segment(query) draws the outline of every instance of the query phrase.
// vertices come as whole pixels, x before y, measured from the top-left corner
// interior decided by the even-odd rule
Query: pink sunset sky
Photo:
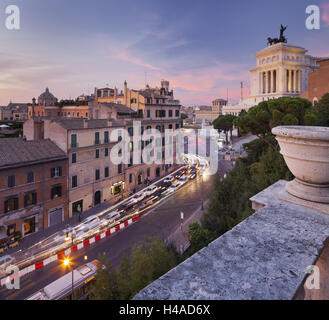
[[[4,23],[0,26],[0,105],[6,105],[10,102],[31,102],[33,97],[38,97],[47,87],[59,99],[75,99],[79,94],[91,94],[95,87],[116,87],[121,90],[126,79],[129,88],[142,89],[146,83],[152,86],[159,86],[162,79],[170,80],[170,85],[174,90],[175,98],[181,100],[183,105],[210,105],[213,99],[228,97],[230,103],[238,102],[240,95],[240,81],[244,84],[244,98],[249,96],[249,69],[256,65],[254,54],[265,47],[267,36],[278,37],[280,24],[288,25],[286,32],[288,43],[304,47],[314,56],[329,57],[329,3],[325,1],[313,1],[321,10],[321,30],[307,30],[305,26],[305,9],[310,3],[305,0],[277,1],[269,3],[264,7],[261,0],[227,2],[221,1],[178,1],[168,0],[165,7],[160,1],[142,0],[109,0],[82,1],[76,8],[76,1],[70,0],[47,1],[37,0],[30,1],[18,0],[14,3],[20,8],[21,18],[21,29],[16,31],[5,30]],[[10,0],[2,0],[0,6],[0,13],[4,13],[7,5],[12,4]],[[6,16],[2,14],[0,21]]]

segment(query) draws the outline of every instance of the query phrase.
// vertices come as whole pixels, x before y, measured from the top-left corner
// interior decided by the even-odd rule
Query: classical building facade
[[[241,99],[239,103],[235,105],[230,105],[223,107],[223,114],[230,114],[234,113],[238,114],[242,110],[248,111],[251,107],[263,101],[287,96],[292,97],[296,97],[308,88],[308,75],[320,68],[318,62],[320,59],[307,54],[307,50],[301,47],[287,44],[288,43],[277,43],[263,49],[255,54],[257,61],[256,67],[250,69],[250,96],[246,99]]]
[[[68,218],[67,201],[67,187],[68,167],[67,156],[56,144],[49,140],[29,141],[19,138],[0,139],[0,239],[4,240],[8,237],[12,237],[15,232],[20,232],[23,237],[56,224],[60,223]]]

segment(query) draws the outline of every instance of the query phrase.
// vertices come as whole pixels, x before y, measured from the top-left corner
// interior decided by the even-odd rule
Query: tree
[[[215,233],[208,230],[204,228],[202,228],[198,222],[194,222],[189,225],[190,244],[191,244],[190,249],[192,253],[199,251],[201,249],[206,246],[217,237]]]
[[[183,119],[183,120],[188,118],[188,117],[185,113],[181,113],[181,119]]]
[[[125,300],[130,299],[136,295],[139,291],[152,282],[177,265],[178,261],[178,255],[172,247],[167,247],[161,239],[144,238],[142,242],[132,248],[130,255],[125,255],[122,259],[120,265],[119,270],[115,270],[108,261],[102,258],[103,264],[106,265],[106,269],[97,271],[96,280],[90,292],[91,299],[110,300],[121,299]]]
[[[266,140],[266,136],[271,135],[272,128],[281,125],[318,125],[318,114],[316,110],[312,108],[312,104],[308,100],[300,98],[283,97],[281,98],[264,101],[253,107],[246,113],[242,114],[235,120],[235,124],[239,127],[242,133],[250,132],[255,135],[276,150],[278,149],[278,145],[276,141],[270,142]]]
[[[220,115],[218,118],[213,121],[213,124],[214,128],[218,130],[219,132],[222,131],[225,133],[226,137],[226,144],[228,144],[228,132],[230,132],[232,138],[232,132],[234,124],[233,124],[235,117],[236,116],[230,115]]]
[[[104,257],[100,257],[99,260],[105,267],[105,269],[98,269],[94,285],[93,285],[89,294],[91,300],[116,300],[120,298],[118,283],[118,275],[117,271],[113,268],[111,263]]]
[[[322,126],[329,126],[329,93],[325,93],[320,100],[314,107],[317,112],[318,112],[319,116],[319,124]]]

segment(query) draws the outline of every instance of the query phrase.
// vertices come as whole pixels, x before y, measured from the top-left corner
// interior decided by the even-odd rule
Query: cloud
[[[137,57],[132,55],[127,51],[121,51],[121,52],[111,57],[115,59],[116,59],[133,64],[137,66],[152,70],[160,70],[159,68],[145,62],[141,59]]]
[[[329,3],[325,3],[321,5],[321,13],[322,11],[321,17],[322,21],[328,26],[329,26]]]

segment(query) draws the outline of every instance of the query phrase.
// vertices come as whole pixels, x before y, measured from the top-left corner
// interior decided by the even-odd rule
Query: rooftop
[[[111,127],[119,127],[124,126],[123,122],[113,119],[108,120],[106,119],[90,119],[88,120],[80,118],[78,119],[60,119],[52,120],[58,123],[59,125],[68,130],[89,129],[108,128],[109,126],[109,120],[111,123]]]
[[[34,163],[58,159],[65,159],[66,157],[65,153],[54,143],[50,139],[43,140],[39,140],[27,141],[20,138],[4,138],[0,140],[0,169],[4,169],[10,167],[22,166],[27,165]]]

